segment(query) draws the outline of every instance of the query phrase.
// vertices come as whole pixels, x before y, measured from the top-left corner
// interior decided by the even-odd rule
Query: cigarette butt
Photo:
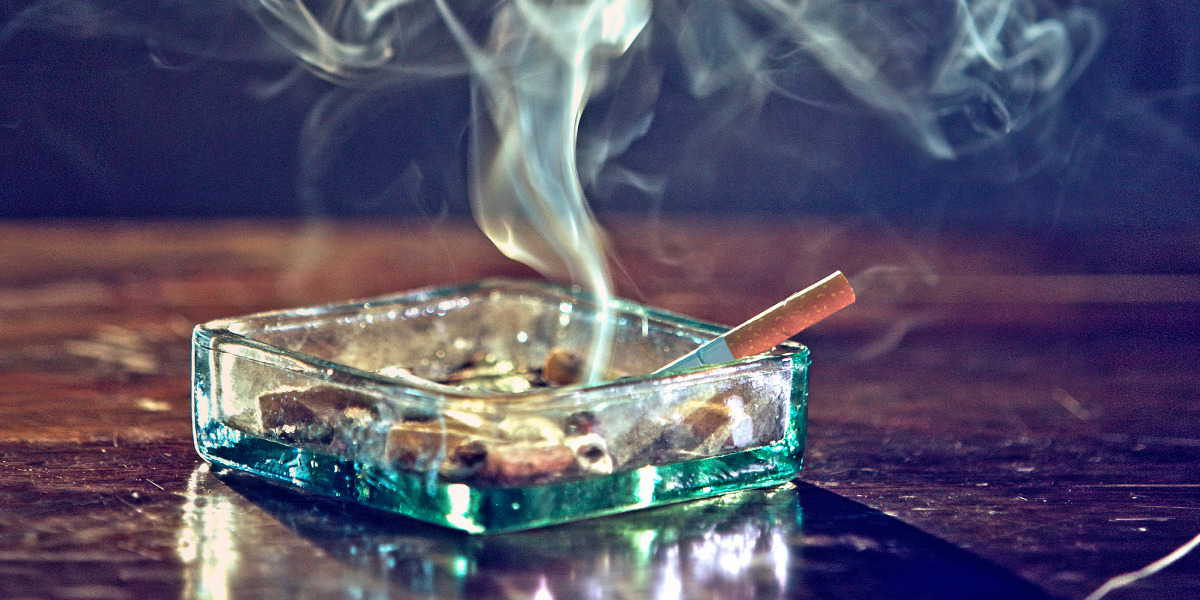
[[[734,357],[740,358],[765,352],[799,332],[854,302],[855,294],[845,276],[838,270],[824,279],[784,300],[726,333],[723,337]]]
[[[583,355],[555,346],[548,354],[542,369],[542,376],[549,384],[561,386],[571,385],[582,381],[586,365],[586,361]]]

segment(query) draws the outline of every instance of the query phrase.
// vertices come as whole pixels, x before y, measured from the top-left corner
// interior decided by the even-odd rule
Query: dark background
[[[184,8],[172,3],[112,2],[88,7],[62,2],[49,19],[28,27],[29,1],[0,1],[0,22],[8,23],[0,39],[0,218],[109,217],[133,218],[326,215],[406,217],[469,214],[464,184],[468,96],[465,80],[446,80],[398,88],[344,90],[298,69],[261,34],[256,23],[234,7]],[[599,214],[615,211],[649,215],[675,212],[866,216],[914,226],[1146,231],[1198,225],[1200,93],[1200,8],[1190,1],[1092,2],[1108,30],[1101,52],[1058,107],[997,146],[949,162],[928,157],[884,119],[865,108],[832,111],[775,97],[758,114],[736,115],[711,135],[698,139],[691,133],[712,114],[713,105],[692,99],[668,69],[650,133],[616,161],[625,167],[667,176],[661,193],[624,185],[600,185],[587,190]],[[345,99],[345,109],[313,113],[320,102],[338,102]],[[310,118],[334,124],[317,137]]]

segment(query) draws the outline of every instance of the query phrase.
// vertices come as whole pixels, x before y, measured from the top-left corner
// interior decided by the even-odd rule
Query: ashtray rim
[[[533,388],[522,392],[488,393],[440,383],[418,376],[405,377],[382,374],[271,344],[232,329],[234,325],[258,320],[279,319],[358,311],[367,308],[428,301],[438,297],[491,290],[510,291],[524,287],[533,293],[552,293],[579,300],[590,301],[592,296],[580,290],[542,281],[494,277],[452,286],[429,286],[408,291],[297,308],[263,311],[242,316],[217,319],[197,325],[193,331],[193,346],[221,353],[219,339],[285,357],[298,364],[294,372],[312,375],[314,371],[323,371],[329,383],[362,386],[366,384],[386,396],[389,391],[404,390],[407,396],[420,395],[439,404],[450,406],[460,403],[476,403],[482,400],[499,405],[516,404],[523,410],[538,411],[556,407],[559,403],[579,404],[581,395],[603,394],[616,388],[645,386],[659,383],[682,384],[692,379],[719,380],[736,377],[744,370],[777,362],[771,369],[790,369],[795,360],[806,366],[810,364],[810,350],[805,345],[789,340],[776,346],[777,351],[742,358],[729,362],[683,369],[667,373],[644,373],[593,383],[582,383],[546,388]],[[716,337],[727,331],[727,327],[621,298],[613,298],[613,310],[666,324],[685,327]],[[272,368],[294,370],[277,364],[270,364]],[[255,360],[242,355],[243,360]]]

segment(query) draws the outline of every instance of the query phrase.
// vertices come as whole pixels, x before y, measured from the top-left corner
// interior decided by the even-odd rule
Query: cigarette
[[[841,272],[837,271],[809,287],[796,293],[715,339],[657,371],[661,373],[710,364],[725,362],[766,352],[806,328],[822,320],[855,301],[855,294],[847,279]]]

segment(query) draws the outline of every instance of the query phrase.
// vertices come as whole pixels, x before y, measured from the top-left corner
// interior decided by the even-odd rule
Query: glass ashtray
[[[322,495],[337,497],[473,533],[519,530],[787,482],[801,467],[805,436],[807,348],[789,341],[762,355],[668,374],[654,374],[656,370],[724,332],[723,328],[618,299],[608,315],[614,333],[612,359],[605,381],[597,384],[573,383],[560,373],[578,365],[602,316],[589,296],[535,281],[490,280],[453,288],[425,290],[357,302],[274,312],[214,321],[196,327],[193,338],[193,418],[197,451],[208,462]]]

